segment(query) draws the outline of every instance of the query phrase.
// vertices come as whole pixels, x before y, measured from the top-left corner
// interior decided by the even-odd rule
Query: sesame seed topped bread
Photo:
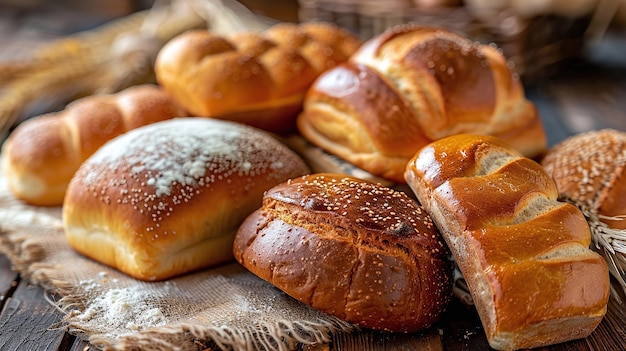
[[[232,245],[234,233],[245,217],[260,206],[263,192],[275,185],[309,172],[308,168],[296,154],[263,131],[232,122],[203,118],[179,118],[139,128],[110,141],[84,163],[70,182],[63,208],[64,227],[69,244],[77,251],[95,260],[113,267],[138,279],[150,281],[166,279],[192,271],[232,260]]]
[[[290,180],[274,187],[265,194],[262,207],[249,216],[237,232],[233,249],[236,259],[250,271],[300,301],[322,311],[363,327],[387,331],[414,332],[425,328],[436,322],[450,301],[452,290],[452,264],[448,257],[449,252],[430,218],[415,201],[405,194],[380,185],[344,175],[318,173]]]
[[[575,135],[559,143],[550,149],[540,163],[554,179],[560,194],[579,204],[598,215],[604,216],[603,221],[616,229],[626,229],[626,220],[605,218],[626,216],[626,132],[610,129],[591,131]]]
[[[407,166],[405,177],[408,183],[443,235],[468,285],[491,347],[500,350],[510,350],[539,347],[588,336],[602,320],[606,312],[610,286],[607,264],[601,256],[590,249],[591,237],[589,227],[582,213],[573,205],[559,201],[556,185],[540,164],[523,156],[509,145],[494,137],[463,134],[438,140],[421,149]]]

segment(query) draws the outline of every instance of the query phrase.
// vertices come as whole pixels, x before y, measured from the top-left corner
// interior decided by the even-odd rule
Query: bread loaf
[[[107,141],[127,131],[150,123],[187,115],[185,111],[157,86],[147,84],[129,88],[116,94],[96,95],[86,97],[69,104],[64,110],[29,119],[20,124],[11,134],[2,148],[3,168],[8,182],[9,188],[16,197],[33,205],[53,206],[62,204],[67,185],[81,163]]]
[[[541,161],[542,165],[555,181],[560,195],[601,217],[603,221],[613,228],[626,230],[626,132],[610,129],[590,131],[573,136],[551,147]]]
[[[267,134],[257,129],[232,122],[213,119],[188,117],[159,122],[130,131],[110,141],[83,163],[70,182],[63,207],[64,228],[69,244],[80,253],[97,261],[115,268],[137,279],[151,281],[166,279],[205,267],[233,260],[232,247],[235,231],[248,214],[260,207],[263,191],[288,179],[308,173],[308,169],[299,156]]]
[[[363,327],[389,331],[412,332],[428,327],[438,319],[451,297],[452,285],[452,265],[448,258],[449,252],[429,217],[416,202],[405,194],[377,184],[338,174],[312,174],[277,185],[265,194],[262,207],[249,216],[238,230],[233,248],[236,259],[253,273],[274,285],[296,299],[317,309]]]
[[[611,273],[626,293],[626,226],[626,132],[610,129],[588,131],[572,136],[551,147],[541,162],[545,170],[554,180],[562,200],[572,203],[582,211],[590,226],[594,245],[604,257]],[[614,290],[612,295],[621,300],[618,292]]]
[[[500,350],[509,350],[539,347],[587,336],[599,324],[606,312],[609,293],[609,278],[607,266],[602,257],[590,249],[590,231],[582,213],[573,205],[557,201],[557,188],[551,178],[537,162],[524,157],[507,144],[493,137],[463,134],[438,140],[421,149],[409,163],[405,174],[407,182],[442,233],[468,285],[491,347]]]
[[[155,65],[157,81],[193,114],[231,120],[279,133],[295,130],[295,118],[301,107],[307,89],[319,74],[345,60],[360,45],[360,41],[354,36],[334,25],[322,23],[308,23],[300,24],[280,23],[260,33],[252,32],[242,33],[226,37],[204,30],[189,31],[168,42],[159,53]]]
[[[543,127],[535,106],[525,98],[522,85],[517,75],[509,69],[506,60],[496,48],[479,44],[446,30],[409,24],[394,27],[365,43],[351,57],[349,61],[325,72],[313,84],[306,97],[303,109],[297,120],[299,130],[304,137],[321,148],[344,159],[373,174],[398,182],[404,182],[403,173],[408,162],[418,149],[432,141],[460,133],[486,134],[504,138],[527,157],[534,157],[546,150],[546,139]]]

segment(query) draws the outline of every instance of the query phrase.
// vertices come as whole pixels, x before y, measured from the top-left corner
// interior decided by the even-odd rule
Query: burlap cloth
[[[211,341],[223,349],[246,350],[291,350],[303,344],[328,342],[334,333],[355,331],[356,327],[303,305],[234,263],[163,282],[153,283],[141,282],[75,253],[66,242],[63,232],[60,207],[44,208],[28,206],[14,199],[7,187],[5,176],[0,168],[0,250],[11,260],[13,269],[20,273],[22,277],[51,290],[61,298],[55,303],[66,314],[60,326],[106,350],[138,349],[147,350],[198,350]]]

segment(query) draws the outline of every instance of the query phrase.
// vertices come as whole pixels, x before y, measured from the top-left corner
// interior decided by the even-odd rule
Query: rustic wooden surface
[[[536,103],[544,121],[551,145],[570,135],[587,130],[609,127],[626,131],[626,43],[623,33],[606,37],[602,42],[590,47],[588,59],[581,63],[573,64],[549,79],[536,82],[528,90],[528,96]],[[84,351],[97,349],[84,340],[80,340],[61,329],[51,327],[61,320],[62,313],[46,300],[52,297],[40,287],[31,284],[12,271],[8,259],[0,253],[0,350],[23,350]],[[391,334],[369,331],[347,335],[336,335],[330,344],[301,347],[307,351],[433,350],[490,350],[475,310],[454,299],[444,316],[437,325],[420,334]],[[621,351],[626,349],[626,304],[620,304],[611,298],[608,315],[589,338],[569,342],[539,349],[545,351]],[[8,12],[4,11],[0,19],[0,26],[6,22]],[[12,43],[6,35],[2,37],[6,43]],[[9,30],[4,26],[4,34]]]
[[[88,351],[98,349],[85,341],[77,338],[54,326],[63,317],[46,298],[47,294],[41,287],[30,284],[10,269],[10,262],[4,255],[0,255],[0,350]],[[475,309],[463,304],[454,298],[447,311],[438,324],[422,333],[414,334],[396,334],[368,331],[352,334],[336,335],[330,344],[307,346],[302,346],[301,351],[409,351],[420,350],[431,351],[456,350],[461,351],[490,350]],[[626,348],[626,306],[611,299],[609,303],[609,311],[599,327],[587,338],[538,349],[545,351],[622,351]],[[205,350],[213,350],[209,344]]]

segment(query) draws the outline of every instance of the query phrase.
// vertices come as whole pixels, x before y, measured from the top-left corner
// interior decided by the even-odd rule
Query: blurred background
[[[288,0],[154,0],[82,0],[0,0],[0,129],[2,139],[18,122],[35,115],[61,109],[72,99],[97,92],[115,92],[129,85],[153,80],[150,69],[155,53],[161,45],[173,36],[189,28],[232,25],[236,30],[245,27],[256,29],[281,21],[293,22],[321,20],[334,22],[367,39],[396,24],[415,22],[446,27],[462,33],[478,41],[498,45],[522,78],[529,98],[537,104],[548,131],[551,145],[569,135],[582,131],[610,127],[626,131],[626,0]],[[131,38],[120,39],[124,34],[138,33]],[[102,58],[114,56],[116,60]]]

